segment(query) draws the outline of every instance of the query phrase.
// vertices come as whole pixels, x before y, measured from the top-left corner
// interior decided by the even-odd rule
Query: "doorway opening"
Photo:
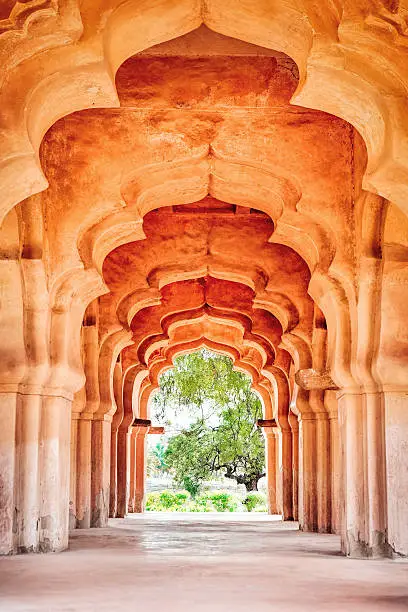
[[[150,408],[152,419],[164,427],[164,432],[148,438],[146,502],[145,510],[149,512],[216,513],[268,513],[268,490],[266,482],[265,442],[259,423],[263,415],[261,400],[252,389],[252,381],[246,373],[236,370],[230,357],[203,348],[196,352],[179,355],[174,361],[174,367],[161,374],[159,390],[153,395]]]

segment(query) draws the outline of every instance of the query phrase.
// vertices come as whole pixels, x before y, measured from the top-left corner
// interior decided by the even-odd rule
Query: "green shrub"
[[[216,511],[219,512],[233,512],[237,510],[238,505],[238,501],[234,495],[226,492],[207,492],[196,497],[195,501],[197,505],[201,510],[197,511],[212,512]]]
[[[181,484],[183,485],[185,490],[189,492],[192,497],[195,498],[198,494],[200,490],[200,482],[198,482],[193,479],[189,476],[185,476]]]
[[[198,513],[203,512],[212,512],[213,510],[212,506],[211,505],[207,503],[197,502],[197,500],[195,500],[188,504],[187,511],[190,512],[194,512]]]
[[[238,500],[231,494],[224,492],[220,492],[216,493],[210,493],[210,499],[212,504],[217,512],[233,512],[237,510]]]
[[[266,498],[264,494],[256,491],[252,492],[249,492],[246,497],[242,502],[246,507],[248,512],[256,511],[261,512],[265,510],[258,510],[259,507],[262,507],[266,509]]]
[[[254,512],[259,513],[268,513],[268,509],[266,505],[258,505],[254,510]]]
[[[187,491],[175,492],[168,490],[164,490],[166,491],[149,493],[146,500],[146,511],[169,511],[167,512],[182,511],[186,504],[190,499],[190,495]]]
[[[146,511],[165,512],[233,512],[237,510],[239,503],[235,496],[226,492],[211,492],[203,493],[192,498],[188,491],[175,492],[170,490],[164,490],[166,491],[149,493],[146,500]]]
[[[207,493],[203,493],[201,494],[196,496],[194,500],[195,507],[193,511],[198,512],[209,512],[213,511],[213,507],[211,503],[211,501],[208,494]]]

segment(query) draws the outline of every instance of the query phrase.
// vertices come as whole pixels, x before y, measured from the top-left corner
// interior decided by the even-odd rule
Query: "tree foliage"
[[[166,450],[166,446],[162,442],[158,442],[150,451],[148,454],[148,476],[159,474],[167,471],[167,466],[165,456]]]
[[[160,391],[153,399],[156,416],[164,417],[167,406],[173,409],[189,407],[195,417],[191,425],[170,439],[165,455],[165,462],[177,481],[194,495],[199,489],[201,483],[217,474],[222,474],[246,486],[247,490],[256,490],[258,481],[264,474],[264,444],[262,435],[255,421],[263,415],[259,399],[251,390],[251,384],[247,375],[233,370],[231,359],[206,350],[202,351],[178,357],[175,362],[175,367],[164,374],[160,381]]]

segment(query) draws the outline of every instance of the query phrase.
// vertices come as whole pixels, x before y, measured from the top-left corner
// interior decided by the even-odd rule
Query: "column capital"
[[[325,370],[318,370],[311,368],[305,369],[298,370],[295,374],[295,381],[301,388],[309,391],[314,390],[337,390],[338,388],[334,381],[333,381],[329,372]]]
[[[148,428],[151,427],[151,421],[152,420],[148,419],[135,418],[132,424],[132,427]]]
[[[165,433],[165,428],[162,426],[151,426],[148,431],[148,434],[151,435],[161,435]]]
[[[278,427],[277,423],[275,419],[258,419],[256,422],[257,426],[261,428],[276,428]]]
[[[158,435],[164,434],[165,430],[164,426],[152,426],[151,419],[145,419],[135,418],[132,424],[132,433]]]

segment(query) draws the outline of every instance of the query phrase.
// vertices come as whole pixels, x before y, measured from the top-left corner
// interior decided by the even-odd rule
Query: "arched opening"
[[[258,512],[266,512],[275,502],[268,504],[266,482],[265,444],[258,422],[264,417],[261,400],[251,389],[251,380],[247,374],[234,370],[232,360],[227,356],[204,348],[197,352],[185,353],[176,357],[173,368],[167,370],[160,377],[158,390],[151,396],[149,414],[152,423],[164,426],[158,441],[148,438],[147,457],[148,474],[145,511],[210,513],[219,512],[237,513],[250,512],[256,508]],[[157,433],[157,428],[151,428],[149,432]]]

